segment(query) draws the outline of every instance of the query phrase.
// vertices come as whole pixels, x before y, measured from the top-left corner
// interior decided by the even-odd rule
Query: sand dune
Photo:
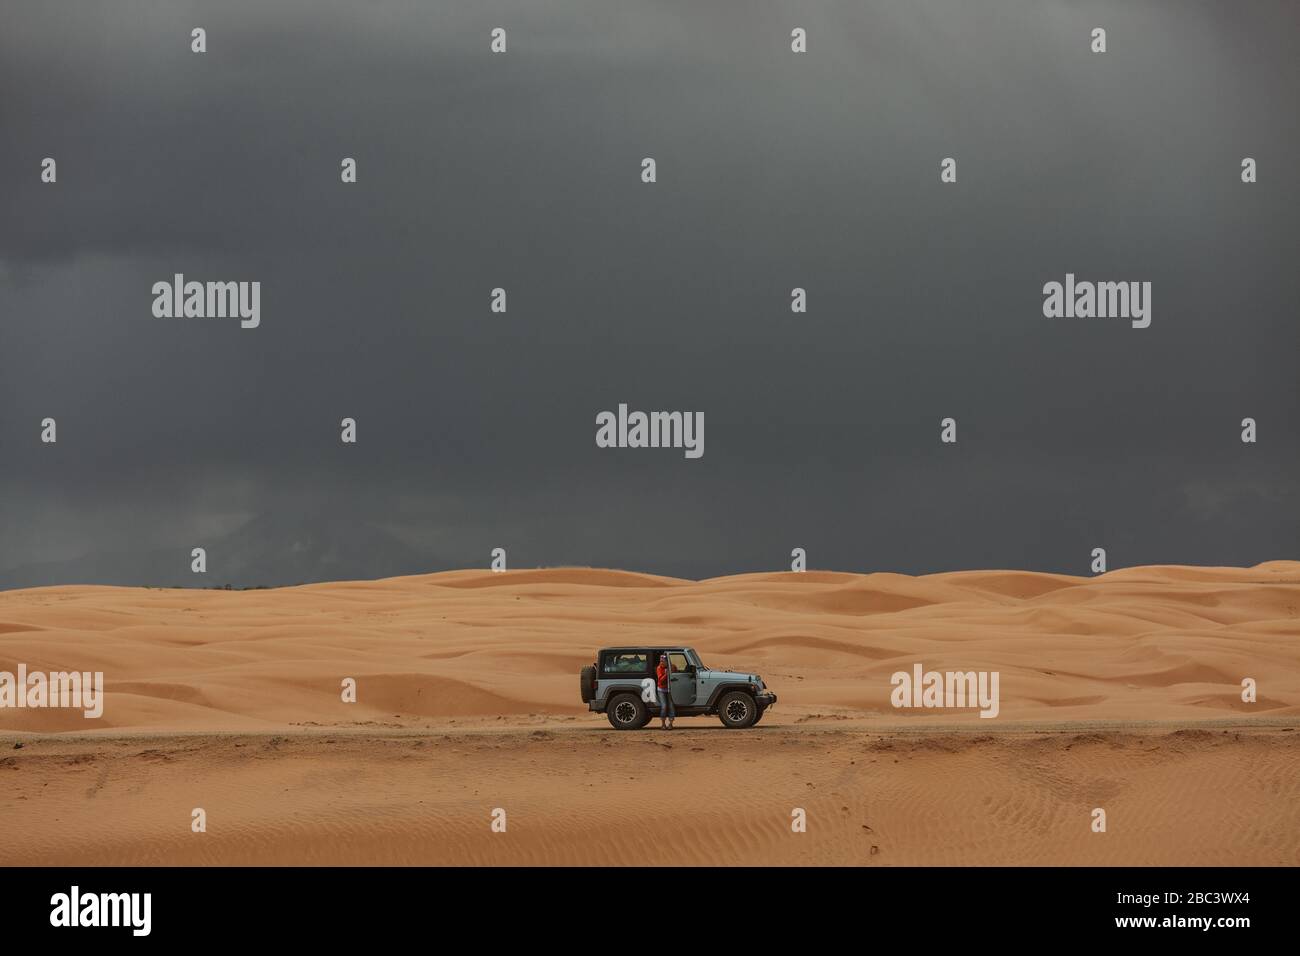
[[[768,720],[778,724],[849,720],[866,727],[974,721],[984,729],[1074,721],[1187,722],[1216,718],[1293,720],[1300,715],[1300,563],[1279,561],[1248,568],[1141,567],[1090,578],[1012,571],[975,571],[922,576],[825,572],[749,574],[694,582],[646,574],[578,568],[459,572],[244,592],[71,586],[0,592],[0,669],[104,671],[107,693],[103,717],[96,722],[62,710],[0,710],[0,732],[279,731],[299,727],[433,727],[568,716],[599,724],[578,699],[576,674],[602,644],[678,641],[696,646],[707,663],[761,671],[782,701]],[[997,720],[980,720],[975,711],[895,710],[889,705],[890,675],[919,662],[935,670],[998,670],[1002,708]],[[339,689],[345,676],[358,680],[358,702],[343,703]],[[1242,703],[1239,689],[1245,676],[1258,682],[1258,702]]]
[[[1091,579],[1005,570],[940,574],[761,573],[694,582],[643,574],[571,568],[497,573],[470,571],[244,592],[60,586],[0,593],[0,669],[103,671],[107,697],[100,721],[66,709],[0,709],[0,864],[999,864],[1300,865],[1300,562],[1273,562],[1253,568],[1134,567]],[[781,703],[753,730],[728,732],[713,718],[684,719],[674,732],[617,733],[579,702],[577,672],[603,644],[690,643],[712,664],[762,672]],[[932,670],[998,670],[1000,715],[982,720],[975,710],[894,710],[889,676],[919,663]],[[342,702],[342,678],[357,679],[358,702]],[[1241,701],[1242,678],[1258,681],[1258,702]],[[492,809],[507,811],[507,833],[490,831]],[[193,808],[207,812],[207,833],[190,832]],[[807,833],[790,830],[793,809],[807,811]],[[1107,833],[1090,830],[1095,807],[1108,813]]]

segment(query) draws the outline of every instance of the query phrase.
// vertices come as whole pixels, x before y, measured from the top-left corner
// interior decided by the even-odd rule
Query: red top
[[[667,665],[661,662],[658,666],[656,672],[658,687],[664,690],[668,690],[668,681],[669,671]]]

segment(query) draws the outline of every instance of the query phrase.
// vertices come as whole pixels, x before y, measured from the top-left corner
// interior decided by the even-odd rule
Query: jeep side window
[[[613,653],[606,656],[604,671],[609,674],[645,674],[648,670],[648,655],[644,652],[625,652],[623,653]]]
[[[677,673],[684,672],[690,664],[685,654],[679,652],[670,653],[670,661],[673,672]]]

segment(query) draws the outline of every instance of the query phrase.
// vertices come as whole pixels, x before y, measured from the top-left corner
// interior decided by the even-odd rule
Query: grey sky
[[[252,584],[485,565],[492,547],[507,547],[512,565],[598,564],[695,576],[788,566],[791,547],[807,548],[811,567],[914,572],[996,566],[1086,573],[1091,548],[1106,546],[1112,566],[1157,562],[1246,564],[1295,556],[1300,527],[1300,418],[1295,90],[1300,89],[1300,9],[1293,3],[805,2],[149,3],[26,3],[6,14],[0,47],[0,563],[1,586],[80,581],[191,583],[189,548],[210,547],[208,583]],[[1043,318],[1041,286],[1069,271],[1087,279],[1152,281],[1153,324]],[[595,415],[618,406],[704,411],[706,454],[595,448]],[[178,271],[195,280],[260,280],[263,323],[152,318],[150,286]],[[791,287],[808,288],[809,314],[789,313]],[[358,445],[339,443],[341,417],[358,419]],[[339,183],[341,157],[357,157],[359,183]],[[942,417],[958,419],[958,445],[939,444]],[[509,313],[488,313],[492,287],[508,289]],[[509,30],[507,55],[487,52],[494,26]],[[1108,53],[1088,52],[1091,27],[1108,29]],[[792,27],[808,29],[810,53],[789,52]],[[1240,183],[1241,157],[1259,160],[1259,183]],[[958,184],[939,183],[939,161],[957,158]],[[639,182],[641,157],[657,158],[659,182]],[[58,159],[58,184],[39,182],[42,157]],[[39,422],[58,419],[58,445],[40,443]],[[1244,416],[1259,420],[1258,444],[1238,440]],[[208,53],[189,52],[192,27],[208,29]]]

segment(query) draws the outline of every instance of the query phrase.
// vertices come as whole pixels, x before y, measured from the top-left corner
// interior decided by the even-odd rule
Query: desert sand
[[[0,709],[0,864],[284,863],[467,864],[1235,864],[1300,865],[1300,562],[1271,562],[1250,568],[1139,567],[1088,578],[1014,571],[962,572],[921,576],[821,572],[748,574],[696,582],[627,572],[580,569],[469,571],[247,592],[71,586],[0,592],[0,669],[104,671],[104,716],[90,721],[73,709]],[[577,672],[601,645],[688,643],[712,666],[759,671],[781,700],[758,728],[728,732],[713,718],[682,719],[675,731],[616,732],[579,701]],[[900,710],[890,706],[890,675],[919,663],[932,670],[998,670],[1001,713],[990,721],[972,710]],[[205,808],[208,832],[191,833],[192,808]],[[1091,811],[1106,809],[1107,833],[1091,832]],[[793,809],[807,811],[807,833],[791,833]],[[341,700],[343,678],[356,678],[357,703]],[[507,832],[490,831],[492,809],[506,810]],[[1258,701],[1242,702],[1241,681],[1257,681]]]

